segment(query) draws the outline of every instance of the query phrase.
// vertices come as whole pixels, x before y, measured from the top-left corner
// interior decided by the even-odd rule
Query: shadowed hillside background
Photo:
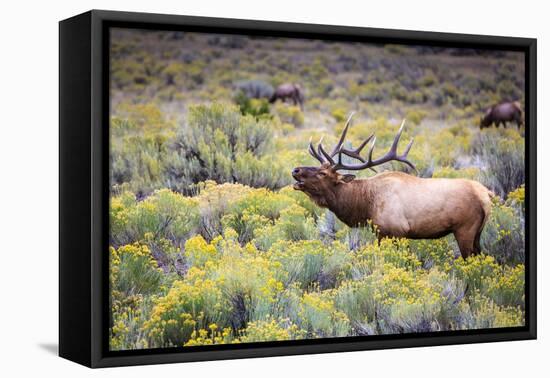
[[[520,53],[420,46],[382,45],[192,33],[112,29],[111,34],[111,205],[110,266],[111,308],[110,343],[113,350],[160,347],[521,326],[524,322],[524,127],[479,129],[479,119],[490,105],[506,100],[524,102],[524,58]],[[375,154],[382,154],[389,146],[403,118],[407,119],[403,140],[416,139],[409,155],[422,177],[470,178],[481,182],[497,194],[490,219],[482,235],[483,254],[463,260],[452,236],[436,240],[387,239],[378,244],[371,229],[351,230],[290,186],[293,181],[290,171],[294,166],[319,164],[306,152],[307,142],[324,136],[326,145],[335,142],[350,111],[357,112],[347,141],[355,147],[373,132],[378,136]],[[267,102],[274,88],[287,82],[300,84],[306,96],[303,110],[291,103]],[[392,162],[378,170],[410,170]],[[374,173],[366,170],[358,175],[366,178]]]

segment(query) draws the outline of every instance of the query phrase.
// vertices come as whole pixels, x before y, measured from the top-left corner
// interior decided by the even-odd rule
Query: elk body
[[[480,128],[490,127],[494,123],[498,128],[501,123],[506,128],[506,122],[516,122],[518,129],[523,123],[523,115],[520,103],[516,101],[514,102],[504,102],[493,106],[487,110],[485,114],[480,120]]]
[[[302,191],[306,194],[319,206],[330,209],[341,221],[351,227],[366,226],[369,221],[374,225],[379,238],[388,237],[402,237],[414,239],[433,239],[442,237],[452,233],[456,239],[463,257],[479,253],[481,233],[490,213],[492,192],[478,182],[464,179],[420,178],[401,172],[385,172],[366,179],[355,179],[355,175],[338,173],[339,170],[360,170],[370,168],[391,161],[399,161],[413,168],[413,164],[406,157],[412,145],[412,139],[402,156],[397,154],[397,146],[403,129],[402,125],[388,153],[379,159],[372,159],[375,138],[373,134],[356,149],[346,149],[342,147],[349,126],[350,116],[338,143],[329,154],[320,142],[315,149],[310,141],[309,150],[310,154],[322,163],[319,167],[297,167],[291,172],[295,180],[294,189]],[[342,164],[342,154],[359,160],[361,164]],[[359,152],[372,140],[367,157],[362,157]]]
[[[271,103],[275,103],[278,99],[284,102],[288,99],[292,100],[294,105],[298,105],[303,108],[304,97],[303,92],[301,88],[298,84],[289,83],[285,83],[278,86],[275,90],[269,101]]]

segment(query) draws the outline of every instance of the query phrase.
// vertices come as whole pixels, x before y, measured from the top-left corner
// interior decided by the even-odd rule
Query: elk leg
[[[474,244],[473,253],[475,255],[479,254],[481,251],[480,239],[482,230],[481,228],[476,235],[474,240]]]
[[[476,231],[471,228],[462,228],[455,231],[454,235],[459,247],[462,257],[465,259],[471,255],[475,250],[474,246],[475,242]]]
[[[522,124],[522,121],[521,116],[517,117],[516,116],[516,121],[517,127],[519,130]]]

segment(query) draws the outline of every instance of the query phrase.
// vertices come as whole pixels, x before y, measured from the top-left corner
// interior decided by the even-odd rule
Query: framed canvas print
[[[191,361],[527,339],[536,338],[536,116],[536,40],[532,39],[101,11],[92,11],[60,22],[60,356],[91,367]]]

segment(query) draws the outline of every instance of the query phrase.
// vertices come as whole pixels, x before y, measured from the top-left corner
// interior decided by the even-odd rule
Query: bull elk
[[[400,156],[396,150],[405,124],[404,120],[388,152],[378,159],[373,159],[376,137],[372,134],[356,148],[345,149],[343,145],[353,113],[348,119],[338,142],[331,151],[327,152],[321,140],[315,149],[310,140],[308,151],[311,155],[320,162],[321,166],[293,168],[292,175],[295,180],[294,189],[302,191],[319,206],[330,209],[342,222],[351,227],[359,227],[366,226],[370,220],[375,227],[379,240],[384,237],[402,237],[414,239],[437,239],[452,233],[457,241],[461,254],[464,258],[480,252],[480,236],[491,211],[491,198],[495,195],[481,184],[475,181],[465,179],[421,178],[397,171],[384,172],[365,179],[356,179],[355,175],[338,172],[342,170],[357,171],[374,167],[392,161],[397,161],[415,169],[415,165],[406,158],[414,141],[412,139]],[[358,160],[359,164],[346,164],[342,162],[343,155]],[[370,141],[371,143],[367,155],[362,157],[361,152]]]

